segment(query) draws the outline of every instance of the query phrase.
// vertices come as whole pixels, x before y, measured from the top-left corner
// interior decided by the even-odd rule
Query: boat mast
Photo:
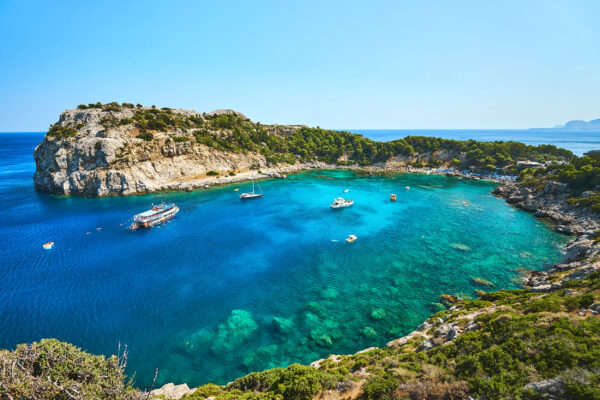
[[[253,175],[254,175],[252,171],[252,177],[253,191],[252,193],[255,194],[254,179]]]

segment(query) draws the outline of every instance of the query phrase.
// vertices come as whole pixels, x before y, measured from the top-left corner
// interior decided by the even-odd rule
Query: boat
[[[348,243],[352,243],[356,241],[357,240],[357,236],[353,235],[350,235],[344,240]]]
[[[396,201],[396,194],[390,194],[390,200],[392,201]]]
[[[258,193],[255,192],[255,187],[254,174],[252,174],[252,187],[253,189],[251,193],[243,193],[239,196],[241,200],[248,199],[253,199],[262,197],[263,195],[262,191],[260,187],[260,185],[257,181],[256,183],[258,186],[260,192]]]
[[[341,197],[337,197],[339,198],[334,199],[330,206],[333,209],[348,207],[353,205],[354,201],[352,200],[347,200]]]
[[[410,186],[406,186],[405,188],[406,190],[410,190]]]
[[[42,245],[43,248],[47,250],[52,249],[54,245],[54,243],[55,242],[51,241],[49,242],[48,242]]]
[[[349,192],[349,189],[346,189],[342,192],[346,193]]]
[[[173,203],[163,203],[153,206],[150,210],[134,215],[134,221],[130,228],[132,229],[152,227],[171,219],[179,212],[178,206]]]

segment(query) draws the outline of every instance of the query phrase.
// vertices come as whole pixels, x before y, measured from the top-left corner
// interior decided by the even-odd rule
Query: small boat
[[[155,205],[149,210],[134,216],[134,221],[130,228],[131,229],[136,229],[141,227],[146,228],[152,227],[171,219],[179,212],[178,206],[173,203],[162,203],[159,205]]]
[[[345,193],[349,192],[349,189],[346,189],[342,192]]]
[[[42,247],[47,250],[52,249],[54,245],[54,242],[52,241],[45,243]]]
[[[344,240],[348,243],[352,243],[356,241],[357,240],[357,236],[353,235],[350,235]]]
[[[390,200],[392,201],[396,201],[396,194],[390,194]]]
[[[255,192],[255,187],[254,174],[252,174],[252,189],[253,187],[252,193],[243,193],[239,196],[241,200],[248,199],[253,199],[262,197],[263,195],[262,191],[260,187],[260,185],[257,181],[256,183],[258,186],[260,192],[258,193]]]
[[[406,186],[405,188],[406,190],[410,190],[410,186]]]
[[[239,191],[239,188],[235,188],[234,191],[237,191],[235,192]]]
[[[339,198],[334,199],[330,206],[332,209],[336,209],[341,208],[352,206],[354,202],[353,200],[347,200],[341,197],[337,197]]]

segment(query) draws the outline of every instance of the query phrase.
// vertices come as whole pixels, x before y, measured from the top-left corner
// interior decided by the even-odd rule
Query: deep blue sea
[[[225,383],[248,372],[298,362],[307,363],[334,353],[351,353],[370,346],[380,346],[411,331],[432,313],[442,308],[438,298],[443,292],[469,297],[479,288],[470,278],[484,278],[494,283],[494,289],[516,287],[523,269],[538,269],[559,259],[568,238],[551,231],[548,226],[490,194],[493,184],[433,176],[410,174],[368,176],[337,170],[303,172],[281,180],[262,181],[263,199],[241,202],[233,188],[247,189],[247,182],[188,193],[168,193],[96,199],[58,197],[36,192],[31,181],[35,167],[31,153],[44,134],[0,134],[0,348],[14,348],[16,344],[54,336],[94,353],[115,354],[119,343],[129,345],[129,374],[136,373],[136,385],[147,387],[159,367],[158,384],[182,381],[194,386],[211,381]],[[162,201],[176,202],[182,210],[173,221],[149,230],[132,232],[126,229],[132,215]],[[356,201],[352,209],[330,210],[329,202],[341,194]],[[53,250],[42,250],[43,242],[55,241]],[[353,244],[343,242],[350,233],[359,237]],[[390,192],[399,195],[395,203],[389,201]]]
[[[347,131],[361,134],[373,140],[380,141],[389,141],[405,137],[409,135],[416,136],[442,137],[447,139],[462,140],[494,141],[498,140],[509,141],[509,140],[522,142],[529,145],[550,144],[570,150],[575,154],[579,156],[590,150],[600,150],[600,131],[567,131],[544,129],[500,130],[425,130],[371,129],[347,129]]]

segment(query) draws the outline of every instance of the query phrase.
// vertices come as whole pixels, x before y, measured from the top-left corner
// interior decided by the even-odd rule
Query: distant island
[[[558,125],[554,127],[550,128],[533,128],[533,129],[556,130],[561,130],[578,131],[583,130],[600,131],[600,118],[588,121],[580,120],[573,120],[569,121],[563,125]]]

